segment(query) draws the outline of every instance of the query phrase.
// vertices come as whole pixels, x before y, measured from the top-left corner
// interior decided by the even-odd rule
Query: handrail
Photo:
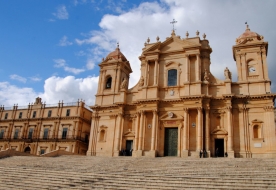
[[[84,142],[88,142],[88,138],[72,135],[63,136],[61,135],[57,135],[59,136],[45,137],[36,137],[28,138],[24,137],[16,138],[0,138],[0,141],[22,141],[20,140],[25,141],[59,141],[74,140],[78,140]]]

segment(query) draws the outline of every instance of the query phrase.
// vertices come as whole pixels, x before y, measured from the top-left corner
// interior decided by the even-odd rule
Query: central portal
[[[165,141],[164,152],[164,156],[177,156],[178,139],[178,128],[165,128]]]
[[[224,139],[215,139],[215,156],[220,157],[224,157]]]

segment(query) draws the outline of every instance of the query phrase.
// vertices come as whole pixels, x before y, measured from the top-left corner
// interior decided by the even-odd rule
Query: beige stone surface
[[[199,157],[199,150],[206,150],[208,157],[215,157],[218,148],[220,156],[224,156],[227,151],[228,157],[276,157],[276,148],[274,102],[275,94],[271,92],[271,82],[268,75],[266,58],[267,54],[268,42],[264,42],[264,37],[250,30],[248,25],[245,32],[236,39],[236,43],[233,47],[233,56],[237,66],[238,80],[233,83],[231,72],[226,66],[224,72],[225,80],[219,80],[213,75],[210,69],[210,59],[212,51],[205,34],[201,40],[198,32],[196,37],[191,38],[187,35],[185,39],[173,33],[162,42],[158,40],[152,44],[148,39],[139,58],[141,62],[141,74],[140,81],[132,88],[127,88],[131,70],[130,63],[120,50],[119,46],[112,52],[99,64],[100,68],[99,82],[95,105],[91,106],[93,110],[89,146],[87,155],[102,156],[118,156],[122,150],[132,150],[132,156],[137,157],[145,156],[150,157],[171,155],[181,157]]]
[[[21,106],[15,105],[11,108],[3,107],[0,108],[0,151],[2,150],[13,149],[20,152],[29,152],[30,154],[37,155],[48,153],[57,150],[61,150],[77,154],[86,154],[88,147],[88,143],[91,121],[91,115],[92,111],[86,106],[83,101],[80,101],[72,103],[66,103],[60,102],[54,105],[48,105],[42,102],[41,98],[38,97],[33,104],[29,104],[28,106]]]
[[[249,190],[272,189],[276,189],[276,162],[274,158],[270,159],[250,158],[235,159],[225,158],[206,158],[202,159],[190,157],[186,159],[175,157],[150,158],[144,157],[139,158],[125,157],[110,158],[105,157],[67,156],[50,158],[42,157],[15,157],[0,159],[1,184],[0,189],[26,189],[30,190],[37,189],[80,189],[82,190],[95,189],[168,189],[245,189]]]

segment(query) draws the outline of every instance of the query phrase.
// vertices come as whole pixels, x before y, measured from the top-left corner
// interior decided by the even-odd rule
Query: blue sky
[[[30,102],[34,102],[36,96],[40,96],[47,104],[56,103],[60,100],[71,102],[83,99],[90,105],[94,105],[94,95],[96,91],[99,71],[97,64],[110,52],[116,48],[116,43],[119,42],[121,50],[130,62],[133,72],[130,81],[130,87],[134,85],[140,77],[140,65],[138,57],[148,36],[153,42],[158,35],[163,42],[170,35],[172,27],[170,23],[174,17],[177,21],[176,26],[176,33],[184,38],[187,30],[192,38],[197,30],[201,31],[200,36],[205,32],[213,50],[211,57],[211,71],[217,78],[223,78],[223,71],[226,66],[232,71],[235,80],[236,74],[236,68],[232,53],[232,47],[235,43],[235,39],[245,30],[245,20],[250,26],[251,30],[263,35],[265,40],[269,42],[268,60],[269,72],[272,83],[276,83],[275,69],[276,33],[276,28],[274,24],[276,17],[274,10],[276,6],[276,1],[270,0],[260,2],[256,0],[247,1],[243,0],[211,0],[207,1],[203,0],[161,0],[157,1],[119,0],[70,0],[48,1],[27,0],[23,1],[10,0],[0,2],[0,105],[11,106],[15,104],[26,105]],[[273,84],[274,93],[276,89]]]

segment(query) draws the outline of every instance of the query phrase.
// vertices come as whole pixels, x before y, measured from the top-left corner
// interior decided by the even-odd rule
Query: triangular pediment
[[[228,133],[224,128],[220,128],[219,126],[210,133],[213,135],[227,135]]]
[[[127,131],[129,132],[124,133],[124,137],[135,137],[135,133],[134,135],[133,131]]]
[[[168,111],[168,112],[160,117],[160,120],[183,120],[183,116],[173,113],[175,112]]]
[[[152,45],[143,52],[144,53],[162,52],[171,51],[177,51],[182,50],[186,48],[196,47],[201,46],[201,45],[202,44],[193,42],[190,40],[181,39],[178,37],[173,36],[168,38],[163,42],[158,42]]]

